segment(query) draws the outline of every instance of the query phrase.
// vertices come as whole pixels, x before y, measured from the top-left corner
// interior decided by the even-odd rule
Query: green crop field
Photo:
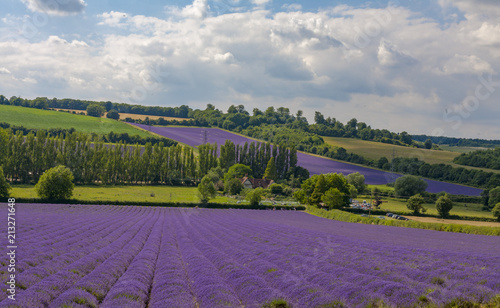
[[[468,169],[476,169],[488,172],[500,173],[500,171],[491,169],[466,166],[460,165],[453,163],[453,159],[461,153],[469,151],[470,152],[472,148],[459,147],[453,147],[453,151],[439,150],[432,150],[400,146],[378,142],[368,141],[358,139],[337,137],[322,137],[326,143],[335,146],[345,148],[348,152],[357,154],[372,160],[377,160],[382,157],[385,157],[391,160],[393,153],[394,157],[417,158],[430,164],[439,164],[441,163],[450,165],[454,167],[462,167]]]
[[[491,212],[482,211],[482,205],[478,204],[468,203],[466,204],[462,202],[455,202],[453,208],[450,212],[450,215],[456,215],[464,217],[473,217],[490,218],[494,218]],[[380,206],[380,209],[390,212],[392,211],[405,213],[409,214],[413,213],[407,207],[405,201],[402,201],[391,199],[382,198],[383,201],[387,201]],[[435,215],[439,215],[434,204],[427,204],[427,203],[423,205],[427,210],[426,214]],[[366,198],[362,199],[362,197],[357,198],[358,200],[370,200],[367,195]]]
[[[73,193],[73,199],[83,200],[98,201],[149,202],[176,202],[199,203],[196,187],[151,186],[75,186]],[[14,185],[11,192],[11,196],[15,198],[38,198],[33,185]],[[237,203],[235,199],[219,196],[209,202],[224,203]]]
[[[16,106],[4,105],[0,105],[0,122],[6,122],[12,125],[18,126],[22,126],[33,129],[44,129],[57,128],[68,129],[73,128],[82,133],[95,133],[100,135],[107,134],[112,131],[116,133],[128,133],[129,135],[152,136],[147,132],[136,128],[123,122],[105,118],[98,118],[87,116],[49,110],[43,110]]]

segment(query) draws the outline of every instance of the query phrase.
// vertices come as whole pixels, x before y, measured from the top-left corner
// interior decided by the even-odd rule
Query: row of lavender
[[[443,305],[457,299],[478,303],[492,301],[500,292],[500,264],[496,261],[500,250],[499,237],[476,236],[411,229],[397,229],[390,227],[351,224],[326,220],[298,212],[231,210],[181,209],[134,207],[45,205],[19,204],[18,208],[19,242],[16,279],[18,285],[16,302],[7,299],[4,292],[0,293],[0,307],[84,307],[258,307],[274,299],[284,299],[293,307],[313,307],[336,303],[351,307],[362,307],[375,303],[398,307],[408,307],[421,302]],[[6,257],[1,255],[1,279],[6,280]]]
[[[246,142],[250,143],[256,141],[252,139],[215,128],[183,127],[157,127],[138,124],[133,124],[139,127],[151,131],[155,133],[191,146],[195,147],[206,142],[211,143],[224,144],[226,140],[231,140],[233,143],[242,145]],[[367,183],[377,185],[393,182],[402,175],[340,162],[329,159],[302,153],[297,153],[298,165],[308,169],[311,175],[332,172],[347,174],[358,172],[364,175]],[[475,188],[449,183],[430,180],[426,180],[428,184],[427,192],[438,193],[442,191],[452,194],[457,194],[473,196],[479,196],[482,190]]]

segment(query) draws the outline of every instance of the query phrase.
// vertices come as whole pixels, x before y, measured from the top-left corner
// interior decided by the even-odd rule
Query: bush
[[[418,194],[409,198],[407,202],[407,207],[408,209],[413,211],[414,215],[418,215],[421,211],[426,213],[426,209],[421,205],[424,203],[424,198],[419,194]]]
[[[496,204],[500,202],[500,185],[499,187],[489,190],[489,198],[488,200],[489,208],[493,208]]]
[[[499,222],[500,222],[500,201],[499,204],[498,202],[494,208],[493,207],[492,213],[494,217],[496,217]]]
[[[394,187],[395,188],[395,192],[397,196],[403,196],[407,197],[416,195],[424,193],[427,187],[427,183],[422,179],[415,176],[410,175],[406,175],[397,179],[396,179]]]
[[[249,201],[251,206],[254,206],[259,205],[260,201],[262,200],[263,190],[262,188],[257,188],[253,190],[247,192],[246,196],[246,200]]]
[[[281,194],[279,195],[283,194],[283,186],[279,184],[272,184],[270,187],[271,193],[275,195]]]
[[[215,197],[216,193],[216,189],[213,182],[212,181],[209,176],[204,176],[198,186],[198,190],[200,201],[204,204],[208,203],[209,200]]]
[[[240,180],[236,179],[238,178],[232,178],[234,179],[230,179],[225,186],[225,191],[230,195],[238,195],[242,191],[244,187]]]
[[[95,103],[91,103],[93,104],[89,104],[87,108],[87,115],[95,117],[102,117],[106,111],[106,110],[102,105]]]
[[[120,114],[115,110],[113,109],[109,111],[106,115],[107,118],[118,120],[120,118]]]
[[[57,200],[69,199],[73,195],[73,191],[74,185],[73,183],[74,177],[70,169],[64,166],[60,165],[46,171],[40,178],[38,182],[35,187],[35,190],[40,198],[44,199]]]
[[[452,201],[446,193],[444,196],[440,196],[436,202],[436,208],[440,216],[444,218],[448,217],[450,211],[453,207],[453,203]]]
[[[10,196],[10,192],[11,188],[5,178],[2,167],[0,165],[0,198],[7,198]]]

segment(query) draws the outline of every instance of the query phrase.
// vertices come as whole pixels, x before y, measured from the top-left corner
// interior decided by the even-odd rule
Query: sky
[[[70,98],[146,105],[179,106],[183,104],[202,109],[209,103],[224,111],[231,105],[243,104],[250,113],[255,107],[264,110],[269,106],[289,108],[292,113],[302,110],[312,123],[315,110],[343,122],[355,118],[375,128],[420,134],[500,140],[500,6],[496,0],[427,0],[373,1],[199,0],[189,1],[71,0],[0,0],[0,95],[28,98],[44,97]]]

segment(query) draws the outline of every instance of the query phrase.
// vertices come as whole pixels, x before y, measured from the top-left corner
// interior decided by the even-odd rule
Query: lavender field
[[[183,209],[143,207],[45,205],[18,204],[16,217],[18,226],[17,297],[15,303],[7,298],[5,292],[0,293],[0,307],[257,307],[276,299],[283,299],[292,307],[318,307],[329,304],[333,307],[365,307],[372,304],[390,307],[436,306],[441,307],[452,301],[482,303],[494,301],[500,292],[500,238],[391,227],[354,224],[323,219],[300,212],[282,211]],[[6,281],[7,254],[1,254],[1,278]],[[6,205],[0,208],[6,214]]]
[[[242,145],[246,142],[254,142],[255,140],[215,128],[183,127],[157,127],[138,124],[133,124],[139,127],[163,136],[194,147],[204,143],[206,131],[206,142],[213,143],[224,144],[227,139],[231,140],[233,143]],[[352,173],[358,172],[364,175],[366,183],[375,185],[386,184],[391,182],[403,175],[373,169],[336,161],[303,153],[298,153],[298,165],[308,169],[311,175],[323,173],[337,172],[346,175]],[[479,196],[482,191],[481,189],[443,182],[431,180],[425,180],[428,184],[427,192],[438,193],[444,191],[451,194],[456,194],[472,196]]]

